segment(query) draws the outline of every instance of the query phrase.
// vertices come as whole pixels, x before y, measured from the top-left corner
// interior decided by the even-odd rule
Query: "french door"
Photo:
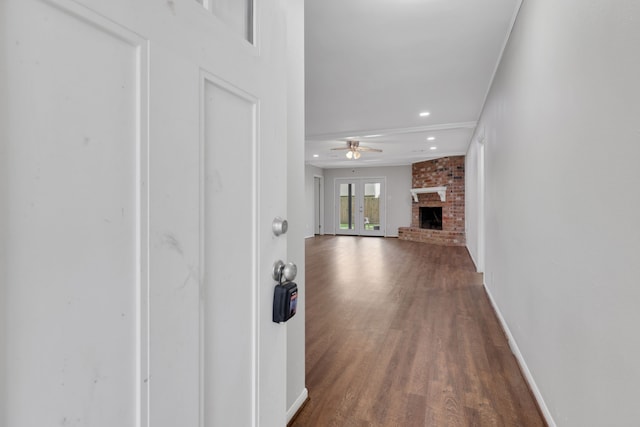
[[[285,426],[286,350],[285,327],[272,322],[273,281],[270,274],[274,260],[286,258],[287,236],[274,237],[271,231],[272,218],[286,215],[286,147],[286,10],[283,1],[136,0],[1,0],[0,5],[0,299],[0,426],[18,427],[66,425],[102,427],[227,426]]]
[[[380,236],[385,236],[386,208],[385,178],[338,178],[335,183],[335,234],[347,235]]]

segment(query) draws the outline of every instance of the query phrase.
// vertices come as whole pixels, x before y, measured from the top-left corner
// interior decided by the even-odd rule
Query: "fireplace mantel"
[[[412,188],[410,191],[412,195],[415,202],[418,203],[418,194],[429,193],[437,193],[439,196],[441,201],[444,202],[446,201],[446,192],[447,186],[439,186],[441,187],[418,188]]]

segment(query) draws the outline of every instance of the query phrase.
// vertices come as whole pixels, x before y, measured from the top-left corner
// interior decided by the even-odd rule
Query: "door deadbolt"
[[[272,225],[272,230],[275,236],[279,236],[286,233],[288,229],[288,221],[279,217],[277,217],[273,220]]]

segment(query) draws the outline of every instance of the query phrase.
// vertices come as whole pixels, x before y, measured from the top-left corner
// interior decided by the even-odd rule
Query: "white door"
[[[0,425],[9,427],[62,426],[283,426],[285,422],[285,330],[270,320],[273,294],[272,263],[286,254],[286,236],[275,237],[271,231],[272,219],[286,214],[286,157],[285,16],[283,2],[184,0],[2,0],[0,10],[0,218]]]
[[[335,213],[336,234],[350,235],[385,236],[386,208],[385,178],[338,178],[335,183],[336,208]]]

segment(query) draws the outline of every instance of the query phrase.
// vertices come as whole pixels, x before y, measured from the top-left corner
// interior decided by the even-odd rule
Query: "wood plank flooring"
[[[440,246],[382,238],[339,236],[318,236],[306,240],[306,378],[310,399],[290,425],[294,427],[329,426],[545,426],[530,390],[523,378],[469,256],[465,248]]]

